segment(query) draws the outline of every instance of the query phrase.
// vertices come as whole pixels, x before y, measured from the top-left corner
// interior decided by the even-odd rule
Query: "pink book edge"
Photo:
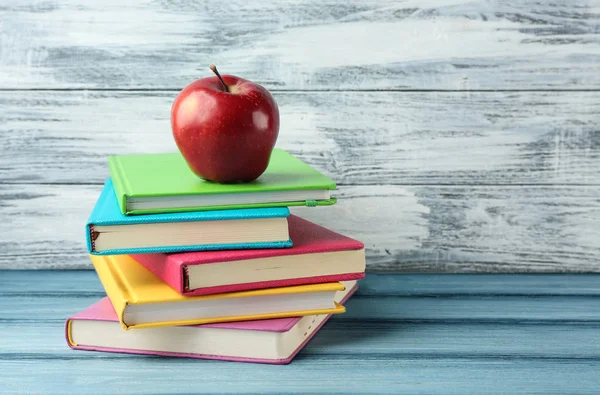
[[[356,280],[359,280],[365,277],[364,271],[359,273],[350,273],[335,275],[329,275],[290,279],[276,280],[241,284],[237,284],[220,286],[201,288],[191,291],[183,292],[183,295],[188,296],[197,296],[232,292],[253,290],[258,289],[284,287],[302,285],[333,282]]]
[[[167,357],[178,357],[200,359],[218,360],[238,362],[257,363],[278,365],[289,364],[295,357],[306,345],[321,328],[331,317],[329,314],[323,321],[294,351],[290,356],[284,359],[278,359],[274,360],[270,359],[251,358],[213,355],[203,354],[197,354],[179,353],[158,351],[140,350],[114,348],[85,346],[74,345],[69,338],[69,326],[72,319],[76,317],[76,315],[67,319],[65,326],[65,337],[68,345],[71,349],[88,351],[120,353],[142,355],[151,355]],[[340,303],[343,304],[358,290],[358,283],[353,288]]]
[[[131,254],[131,257],[179,293],[189,296],[194,296],[266,288],[336,281],[343,281],[364,278],[364,273],[361,278],[355,273],[344,273],[339,275],[317,276],[304,278],[276,280],[241,284],[233,284],[190,290],[186,290],[185,281],[185,271],[188,266],[226,262],[252,260],[294,255],[306,255],[364,249],[364,243],[343,235],[294,215],[289,215],[288,220],[290,236],[294,244],[291,248],[281,249],[233,250],[192,252],[167,254],[162,253],[152,254]]]

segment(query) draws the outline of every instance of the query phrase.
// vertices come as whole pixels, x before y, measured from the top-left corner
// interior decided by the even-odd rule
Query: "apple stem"
[[[224,88],[225,92],[229,92],[229,88],[228,87],[225,83],[222,77],[214,64],[211,64],[209,67],[216,75],[218,77]]]

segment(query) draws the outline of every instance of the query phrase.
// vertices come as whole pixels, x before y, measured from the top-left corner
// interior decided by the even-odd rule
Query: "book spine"
[[[111,176],[116,194],[120,209],[123,214],[128,214],[127,201],[127,197],[132,195],[132,191],[126,175],[121,164],[120,158],[117,156],[110,156],[108,160],[109,172]]]
[[[85,229],[88,252],[93,253],[96,251],[95,242],[99,235],[99,232],[95,231],[95,225],[103,225],[102,220],[104,217],[106,206],[107,198],[106,200],[107,191],[106,184],[102,189],[102,190],[96,204],[93,209],[90,215],[86,224],[86,229]]]
[[[71,327],[72,319],[68,318],[65,323],[65,337],[69,346],[69,347],[73,348],[79,346],[73,341]]]
[[[106,263],[109,268],[112,275],[114,281],[118,286],[123,297],[125,301],[126,305],[135,301],[139,299],[136,295],[135,290],[127,279],[123,272],[123,267],[113,260],[109,255],[108,257],[104,257]]]
[[[188,292],[190,291],[189,284],[189,270],[187,265],[183,265],[182,272],[182,282],[183,292]]]
[[[88,248],[89,252],[95,252],[96,250],[95,245],[95,241],[99,235],[99,232],[95,231],[94,228],[94,224],[89,224],[88,227],[87,237],[88,241]]]
[[[130,289],[119,273],[116,272],[114,263],[110,257],[103,257],[92,255],[91,260],[95,270],[118,317],[121,325],[125,329],[129,329],[128,325],[125,323],[124,316],[125,310],[128,303],[131,299],[129,292]]]

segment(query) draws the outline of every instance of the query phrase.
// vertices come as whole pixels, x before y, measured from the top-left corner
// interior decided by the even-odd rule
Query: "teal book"
[[[230,250],[250,249],[283,248],[293,246],[289,234],[288,217],[290,213],[288,208],[264,208],[156,214],[133,216],[127,216],[122,213],[117,202],[112,180],[108,178],[88,220],[86,226],[86,236],[88,251],[94,255],[138,254],[153,253],[171,253],[189,251]]]
[[[250,183],[232,184],[219,184],[201,179],[192,172],[180,153],[118,155],[109,157],[109,171],[113,181],[119,208],[123,214],[143,214],[270,207],[307,206],[331,205],[337,202],[330,192],[337,187],[334,181],[294,156],[281,149],[275,149],[272,153],[268,168],[258,179]]]

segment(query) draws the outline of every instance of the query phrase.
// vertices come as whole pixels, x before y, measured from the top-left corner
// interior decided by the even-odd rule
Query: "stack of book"
[[[288,206],[314,206],[335,204],[336,200],[329,195],[336,185],[331,179],[283,150],[274,149],[267,171],[255,182],[243,184],[217,184],[202,180],[192,173],[180,153],[109,156],[109,176],[86,225],[87,245],[93,265],[108,296],[66,321],[66,340],[73,349],[270,363],[288,363],[332,315],[345,312],[343,304],[357,288],[357,280],[364,278],[365,264],[364,244],[290,214]]]

